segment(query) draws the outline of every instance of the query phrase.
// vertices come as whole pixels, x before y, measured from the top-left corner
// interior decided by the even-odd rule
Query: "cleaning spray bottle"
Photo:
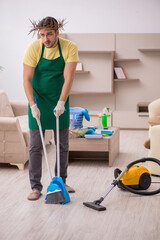
[[[96,131],[97,134],[101,134],[102,126],[102,118],[101,113],[99,113],[95,115],[99,118],[99,122],[98,127]]]
[[[105,108],[103,109],[102,120],[102,124],[103,128],[107,128],[107,108]]]

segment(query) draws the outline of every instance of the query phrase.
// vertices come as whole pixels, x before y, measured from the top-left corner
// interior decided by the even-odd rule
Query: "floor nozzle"
[[[95,202],[83,202],[83,206],[84,204],[85,206],[93,209],[97,211],[103,211],[107,209],[105,207],[100,205],[97,201],[93,201]]]

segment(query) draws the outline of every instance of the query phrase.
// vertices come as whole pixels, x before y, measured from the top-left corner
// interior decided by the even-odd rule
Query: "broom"
[[[42,130],[41,124],[39,124],[39,128],[42,144],[45,158],[48,170],[51,180],[50,184],[47,189],[47,198],[45,198],[47,204],[48,203],[60,203],[65,201],[66,200],[63,195],[60,188],[59,189],[58,185],[53,184],[53,181],[51,171],[49,165],[48,156],[47,158],[47,153],[44,141]]]
[[[59,177],[56,177],[52,178],[52,176],[49,164],[47,153],[44,141],[43,134],[42,130],[41,123],[38,124],[43,148],[45,158],[47,167],[51,180],[50,184],[47,189],[47,194],[45,198],[45,203],[50,204],[55,204],[59,203],[64,204],[70,202],[70,198],[68,193],[66,189],[62,179],[60,176],[60,162],[59,143],[59,117],[56,118],[57,127],[56,130],[57,128],[56,134],[57,132],[57,172]],[[37,105],[36,98],[34,97],[35,104]]]
[[[70,202],[70,198],[68,192],[65,187],[64,183],[61,177],[60,176],[60,154],[59,134],[59,117],[56,117],[56,129],[57,143],[56,148],[57,146],[57,176],[54,177],[51,182],[47,189],[47,194],[45,199],[45,203],[50,204],[54,204],[59,203],[64,204]]]

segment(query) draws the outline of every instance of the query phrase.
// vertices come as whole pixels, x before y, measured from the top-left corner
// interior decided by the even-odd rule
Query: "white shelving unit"
[[[76,43],[78,47],[80,61],[83,65],[83,72],[76,72],[75,77],[70,95],[70,103],[71,107],[78,106],[88,109],[91,114],[91,118],[96,118],[93,112],[100,112],[105,106],[109,106],[112,112],[112,118],[113,126],[130,129],[148,129],[148,112],[137,112],[137,103],[144,102],[150,102],[159,97],[159,93],[160,83],[159,79],[160,73],[160,59],[158,54],[160,53],[160,34],[65,34],[66,38]],[[114,79],[114,67],[122,67],[126,73],[127,79]],[[109,115],[107,119],[111,119]]]

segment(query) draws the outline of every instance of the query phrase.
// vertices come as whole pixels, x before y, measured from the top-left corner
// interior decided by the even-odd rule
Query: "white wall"
[[[53,16],[56,18],[66,18],[68,22],[65,28],[65,32],[72,33],[160,33],[160,0],[80,0],[44,0],[46,1],[38,0],[0,0],[0,64],[5,68],[3,72],[0,72],[0,89],[4,89],[7,93],[11,101],[12,100],[22,100],[26,99],[23,89],[22,60],[27,45],[34,40],[31,35],[27,36],[30,24],[29,19],[34,20],[39,20],[47,16]]]

